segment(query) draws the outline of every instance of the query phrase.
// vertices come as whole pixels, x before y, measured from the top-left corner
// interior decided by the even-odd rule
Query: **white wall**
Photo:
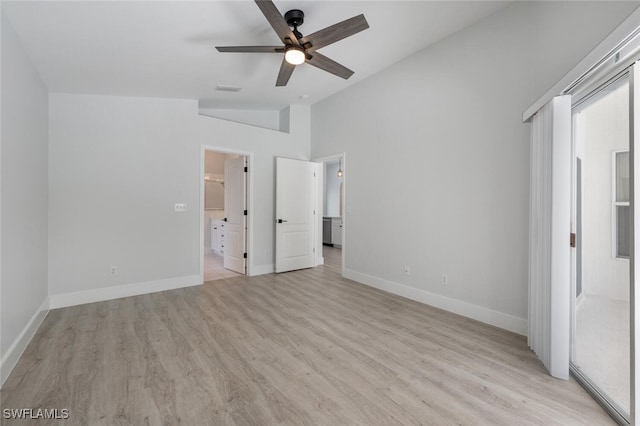
[[[48,91],[31,63],[9,22],[2,13],[1,32],[1,60],[2,64],[1,87],[1,162],[0,171],[1,215],[0,318],[0,349],[1,365],[0,384],[3,382],[25,347],[46,312],[47,284],[47,249],[48,157]]]
[[[521,123],[521,113],[559,79],[636,7],[636,3],[596,2],[520,2],[412,56],[312,107],[312,158],[345,151],[349,159],[346,216],[347,222],[345,272],[348,277],[525,334],[527,310],[528,212],[529,183],[529,126]],[[411,275],[404,275],[404,265],[411,266]],[[447,275],[448,285],[441,284],[442,274]],[[380,170],[386,170],[385,179],[379,179]]]
[[[281,121],[280,117],[281,111],[277,110],[245,110],[223,109],[200,107],[199,112],[200,114],[215,118],[218,118],[235,122],[247,124],[268,129],[288,132],[288,129],[281,129]]]
[[[629,301],[630,269],[629,259],[617,259],[612,256],[612,151],[629,150],[629,85],[624,85],[585,109],[578,116],[576,125],[580,127],[582,153],[578,153],[582,157],[583,195],[583,276],[583,291],[587,294],[607,297],[612,299]]]
[[[254,153],[253,175],[254,203],[249,212],[253,219],[254,240],[248,256],[254,274],[273,271],[274,223],[274,156],[309,159],[309,107],[291,107],[291,131],[287,134],[198,115],[198,101],[57,94],[50,94],[50,141],[49,276],[50,294],[56,295],[128,284],[154,282],[169,279],[186,279],[199,273],[200,227],[200,179],[201,145],[230,148]],[[175,202],[187,204],[187,213],[173,212]],[[109,276],[109,265],[118,266],[118,276]]]

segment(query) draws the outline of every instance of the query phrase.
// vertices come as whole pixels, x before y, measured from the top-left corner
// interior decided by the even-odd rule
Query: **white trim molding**
[[[49,302],[47,298],[35,313],[22,331],[11,345],[0,362],[0,389],[4,384],[4,383],[14,368],[30,342],[35,335],[39,327],[49,312]]]
[[[640,266],[640,219],[640,210],[637,206],[637,202],[640,198],[640,155],[638,155],[637,135],[640,122],[640,67],[640,61],[632,66],[630,73],[630,143],[629,147],[630,157],[630,215],[631,221],[630,274],[631,322],[630,333],[631,357],[630,361],[631,375],[631,407],[630,411],[632,424],[638,424],[640,412],[640,397],[638,390],[640,383],[640,339],[638,335],[640,331],[640,315],[638,311],[640,307],[640,292],[636,286],[638,273]]]
[[[360,272],[349,269],[344,269],[344,277],[363,284],[415,301],[475,320],[513,332],[525,336],[528,328],[527,319],[521,318],[483,307],[402,284],[365,274]]]
[[[49,308],[54,309],[121,298],[159,292],[203,284],[200,275],[192,275],[190,276],[178,277],[154,281],[143,282],[81,291],[52,295],[49,296]]]

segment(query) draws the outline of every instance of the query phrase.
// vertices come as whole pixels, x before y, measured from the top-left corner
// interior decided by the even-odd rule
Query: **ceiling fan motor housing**
[[[298,9],[293,9],[285,13],[284,17],[286,21],[289,26],[294,28],[298,27],[302,25],[304,21],[304,12]]]

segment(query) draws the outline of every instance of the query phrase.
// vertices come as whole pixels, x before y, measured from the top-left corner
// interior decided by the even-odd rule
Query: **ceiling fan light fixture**
[[[301,47],[295,46],[288,46],[285,51],[285,60],[290,64],[295,65],[299,65],[305,62],[306,56],[304,51]]]

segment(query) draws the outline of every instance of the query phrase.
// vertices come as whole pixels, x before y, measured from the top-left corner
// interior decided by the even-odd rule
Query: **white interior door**
[[[245,236],[246,232],[246,174],[245,170],[246,162],[246,157],[240,157],[238,158],[225,160],[224,169],[224,194],[225,222],[224,234],[224,268],[240,273],[245,274],[246,270],[246,240]]]
[[[277,273],[306,268],[314,266],[314,238],[315,176],[316,164],[304,161],[281,158],[276,158],[276,262],[275,269]]]

